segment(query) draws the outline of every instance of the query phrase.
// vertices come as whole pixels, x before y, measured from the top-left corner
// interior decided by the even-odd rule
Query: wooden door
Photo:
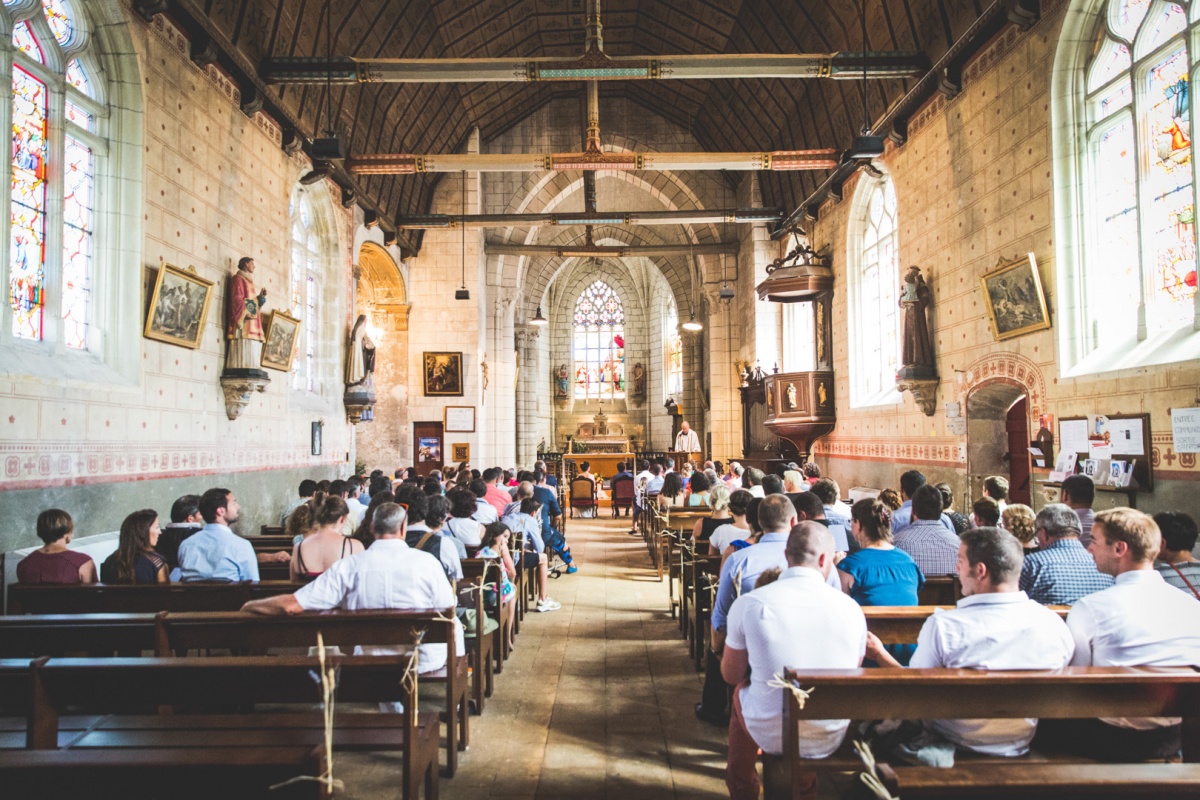
[[[434,422],[413,422],[413,438],[414,446],[413,463],[419,475],[425,476],[434,470],[442,469],[446,455],[442,421]]]
[[[1008,441],[1009,469],[1009,502],[1029,505],[1031,497],[1030,490],[1030,463],[1028,450],[1030,439],[1027,410],[1027,399],[1022,397],[1008,410],[1006,418],[1006,426]]]

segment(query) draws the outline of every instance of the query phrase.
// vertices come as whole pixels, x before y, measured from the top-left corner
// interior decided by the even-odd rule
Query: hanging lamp
[[[540,326],[544,326],[548,324],[548,320],[543,315],[541,306],[539,305],[533,318],[529,320],[529,325]]]
[[[461,288],[455,292],[455,300],[470,300],[470,293],[465,284],[465,232],[466,226],[463,224],[461,232],[461,267],[462,271],[461,280]],[[461,202],[461,213],[465,218],[466,206],[466,172],[465,169],[462,173]]]

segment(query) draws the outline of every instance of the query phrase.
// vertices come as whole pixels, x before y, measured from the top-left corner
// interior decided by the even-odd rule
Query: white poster
[[[1173,445],[1175,453],[1193,453],[1200,452],[1200,408],[1171,409],[1173,440]]]
[[[1076,420],[1061,420],[1059,424],[1060,452],[1078,453],[1087,453],[1089,449],[1088,440],[1088,422],[1085,418]]]

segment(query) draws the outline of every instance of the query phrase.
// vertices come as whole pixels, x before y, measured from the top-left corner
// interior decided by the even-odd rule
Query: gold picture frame
[[[996,267],[981,277],[981,284],[994,339],[999,341],[1050,328],[1051,324],[1034,252],[1030,252],[1023,258],[1010,261],[1001,260]]]
[[[436,352],[424,351],[423,356],[423,384],[425,396],[463,396],[462,352]]]
[[[264,342],[260,362],[263,367],[286,372],[291,371],[299,336],[300,320],[284,312],[276,310],[271,312],[264,333]]]
[[[451,448],[452,457],[451,461],[455,463],[470,462],[470,443],[452,443]]]
[[[204,333],[207,316],[212,299],[214,283],[197,275],[193,266],[185,270],[164,262],[160,266],[148,310],[143,337],[191,349],[198,349]]]

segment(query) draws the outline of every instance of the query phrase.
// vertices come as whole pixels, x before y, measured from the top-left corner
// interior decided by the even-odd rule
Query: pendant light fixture
[[[727,280],[727,254],[723,253],[720,255],[722,267],[722,278],[718,296],[721,301],[728,303],[733,300],[735,295],[733,287],[729,286]],[[723,206],[728,207],[728,185],[723,174],[721,176],[723,193]],[[726,215],[722,229],[722,240],[727,242],[729,241],[728,232],[729,217]]]
[[[694,311],[692,311],[688,321],[681,324],[682,329],[689,332],[699,332],[703,330],[703,326],[695,317]]]
[[[870,159],[884,155],[885,150],[884,137],[876,135],[871,135],[871,125],[869,115],[869,89],[868,74],[866,66],[868,49],[867,48],[866,0],[861,0],[861,42],[863,62],[862,88],[863,106],[863,123],[859,135],[854,138],[851,148],[847,152],[847,156],[851,159]]]
[[[535,315],[529,322],[530,325],[539,326],[544,326],[548,324],[548,320],[543,316],[540,304],[537,308]]]
[[[330,65],[330,69],[326,72],[326,129],[324,138],[315,138],[310,147],[310,156],[315,160],[334,160],[346,158],[347,153],[344,144],[337,135],[334,120],[332,96],[333,87],[332,24],[332,0],[326,0],[326,58]]]
[[[470,293],[465,284],[465,235],[466,225],[461,225],[461,267],[462,271],[461,284],[461,288],[455,292],[455,300],[470,300]],[[465,169],[462,173],[461,200],[461,212],[463,217],[465,217],[466,209],[466,195],[467,189]]]

